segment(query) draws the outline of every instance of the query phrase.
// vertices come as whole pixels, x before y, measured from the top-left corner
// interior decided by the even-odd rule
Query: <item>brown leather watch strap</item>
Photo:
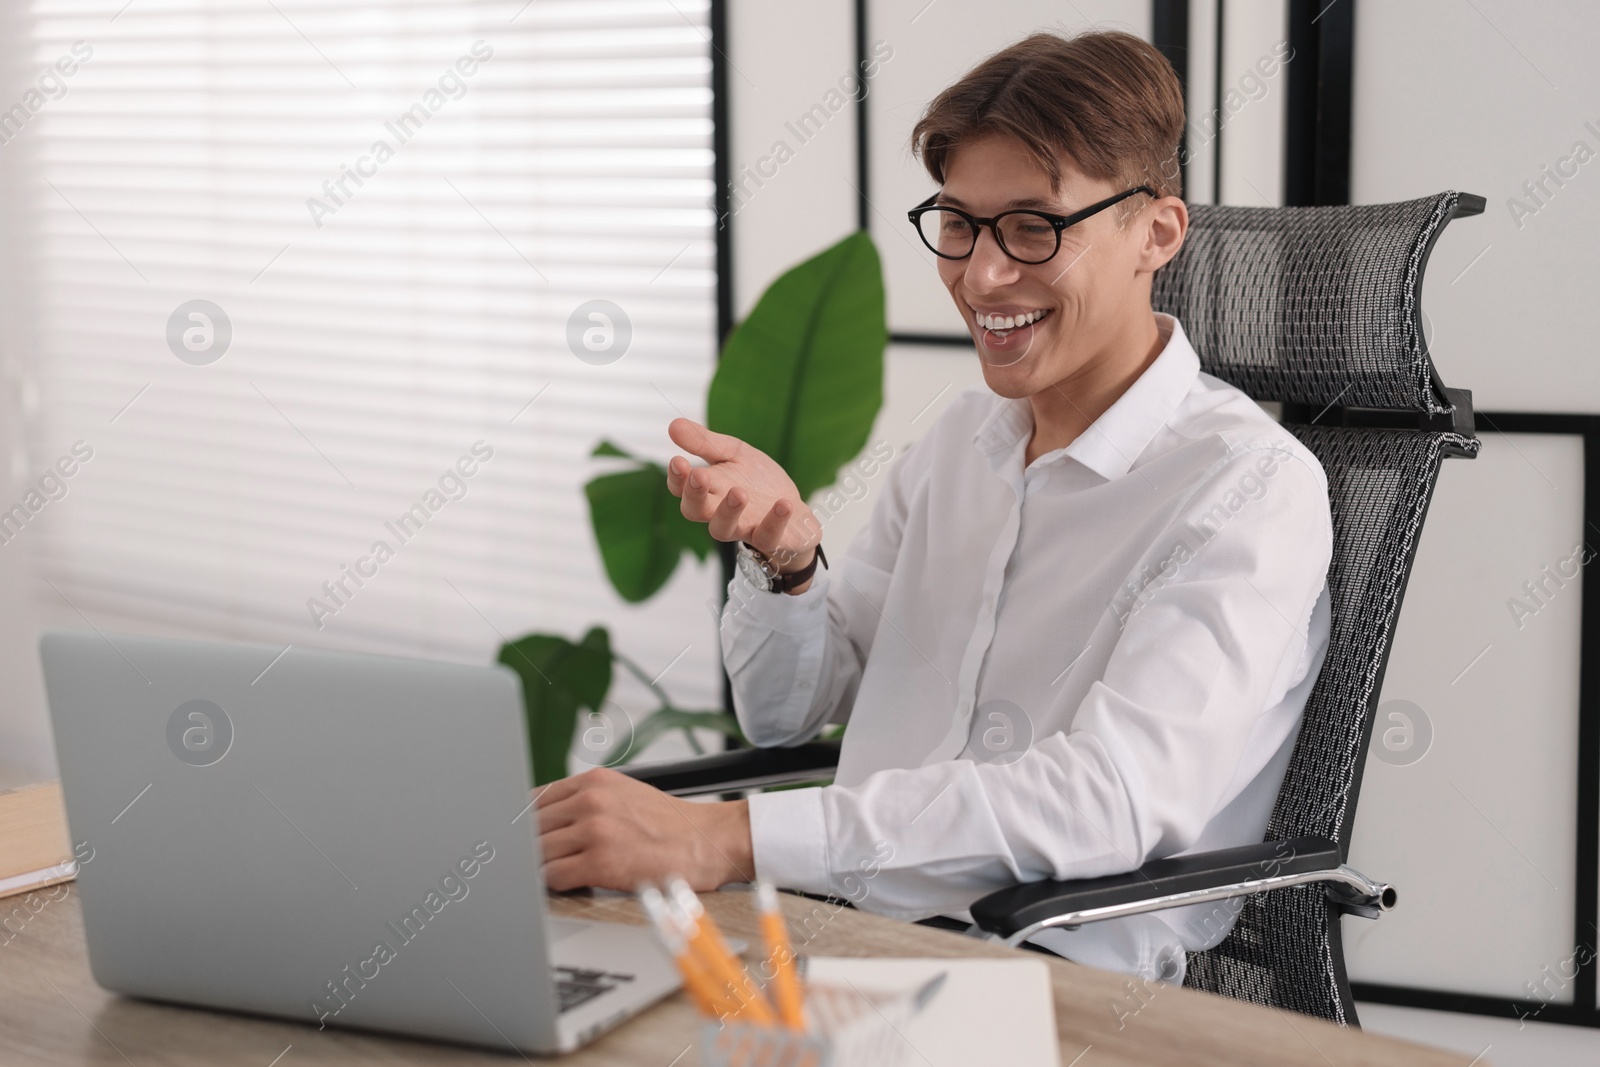
[[[787,593],[813,578],[819,563],[826,567],[827,561],[820,542],[816,547],[812,561],[805,567],[798,571],[787,574],[780,573],[771,577],[768,591],[776,593]],[[747,542],[742,543],[763,562],[771,564],[771,559]]]

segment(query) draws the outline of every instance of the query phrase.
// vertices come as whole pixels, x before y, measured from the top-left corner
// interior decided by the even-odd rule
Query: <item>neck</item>
[[[1109,408],[1159,356],[1170,336],[1163,333],[1153,313],[1147,311],[1068,376],[1030,396],[1034,427],[1025,455],[1025,466],[1041,455],[1069,445]]]

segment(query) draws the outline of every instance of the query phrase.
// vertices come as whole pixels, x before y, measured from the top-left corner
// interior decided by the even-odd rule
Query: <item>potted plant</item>
[[[880,259],[868,234],[860,230],[782,274],[765,291],[747,318],[729,333],[708,392],[705,420],[711,429],[736,436],[767,453],[785,468],[804,498],[835,481],[839,469],[861,452],[882,402],[883,354],[888,340]],[[664,732],[680,728],[699,752],[693,730],[706,728],[743,741],[731,709],[683,709],[630,659],[612,647],[608,631],[598,624],[576,641],[558,634],[534,633],[502,645],[497,659],[521,675],[536,785],[564,777],[580,715],[599,716],[618,666],[636,676],[656,697],[660,706],[633,726],[629,737],[616,742],[607,764],[631,760]],[[597,476],[585,485],[593,529],[608,578],[623,600],[638,604],[657,594],[687,553],[704,562],[715,546],[705,527],[684,518],[667,486],[665,464],[631,454],[603,439],[591,455],[623,461],[621,469]]]

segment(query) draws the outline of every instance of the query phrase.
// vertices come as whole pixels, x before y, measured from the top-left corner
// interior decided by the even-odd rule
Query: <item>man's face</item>
[[[991,227],[982,227],[973,253],[963,260],[938,259],[938,271],[974,339],[989,388],[1011,399],[1030,396],[1080,372],[1111,345],[1142,307],[1148,315],[1148,247],[1148,195],[1136,194],[1140,215],[1123,228],[1116,223],[1124,205],[1116,205],[1062,231],[1060,249],[1045,263],[1030,265],[1011,259],[998,247]],[[1015,137],[994,134],[956,147],[947,160],[945,181],[938,204],[958,207],[978,217],[991,217],[1011,208],[1032,208],[1065,216],[1124,190],[1086,176],[1064,155],[1059,155],[1063,176],[1059,191],[1052,192],[1047,175]],[[1038,321],[1008,329],[991,329],[992,316],[1020,317],[1031,313]]]

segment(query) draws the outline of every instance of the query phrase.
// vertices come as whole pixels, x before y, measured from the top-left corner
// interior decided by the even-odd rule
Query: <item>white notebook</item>
[[[804,966],[807,981],[854,985],[864,992],[894,992],[914,990],[943,971],[948,975],[924,1009],[904,1027],[903,1034],[921,1055],[914,1060],[935,1067],[964,1067],[984,1063],[1004,1063],[1008,1067],[1061,1067],[1049,969],[1043,960],[966,958],[861,958],[809,956]]]

